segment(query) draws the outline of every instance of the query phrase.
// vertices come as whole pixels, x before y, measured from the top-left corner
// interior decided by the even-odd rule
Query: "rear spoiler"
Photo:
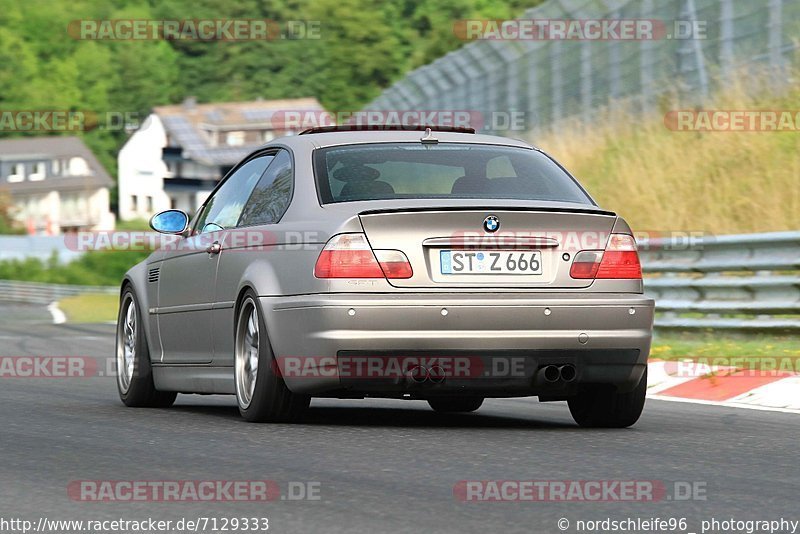
[[[372,209],[360,212],[359,215],[368,215],[386,213],[415,212],[448,211],[520,211],[545,212],[566,213],[579,213],[592,214],[617,217],[615,212],[590,207],[584,208],[553,207],[487,206],[443,206],[441,207],[420,207]]]

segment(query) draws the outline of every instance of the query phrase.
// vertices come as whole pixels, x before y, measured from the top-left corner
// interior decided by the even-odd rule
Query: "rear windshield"
[[[559,201],[593,205],[591,200],[574,179],[548,157],[536,150],[492,145],[460,144],[382,143],[331,147],[315,150],[314,161],[315,171],[321,203],[330,203],[370,200],[444,198],[473,199],[503,199]]]

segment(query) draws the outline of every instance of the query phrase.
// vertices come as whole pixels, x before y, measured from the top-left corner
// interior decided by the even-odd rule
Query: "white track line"
[[[795,414],[800,414],[800,410],[783,408],[771,407],[725,401],[711,401],[677,397],[663,396],[657,395],[648,395],[648,399],[660,400],[662,401],[684,403],[696,404],[725,407],[730,408],[740,408],[759,411],[765,411]]]
[[[65,314],[63,312],[58,306],[58,302],[55,301],[50,303],[47,307],[48,310],[52,316],[53,324],[61,324],[65,323],[67,319]]]

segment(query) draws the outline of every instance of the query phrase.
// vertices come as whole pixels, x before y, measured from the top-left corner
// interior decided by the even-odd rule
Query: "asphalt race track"
[[[240,420],[233,397],[180,395],[173,409],[127,409],[119,402],[113,377],[30,378],[0,377],[0,503],[5,517],[63,519],[147,519],[266,517],[273,532],[526,532],[562,532],[556,524],[562,517],[570,521],[564,532],[577,532],[577,520],[686,517],[689,532],[699,532],[702,519],[796,519],[800,479],[797,456],[800,419],[797,415],[649,400],[642,419],[633,429],[608,431],[578,429],[563,403],[541,404],[531,399],[488,401],[475,415],[437,415],[423,402],[368,400],[352,401],[314,400],[304,423],[291,425],[253,425]],[[53,325],[45,308],[0,304],[0,356],[88,356],[98,359],[98,374],[105,374],[114,346],[112,325]],[[277,482],[285,498],[268,502],[90,502],[75,500],[66,488],[80,480],[269,480]],[[660,481],[669,494],[659,502],[464,502],[454,496],[454,485],[465,480],[535,480],[567,481],[606,480]],[[319,500],[286,500],[291,483],[318,483]],[[673,490],[676,480],[703,489],[705,499],[676,500]]]

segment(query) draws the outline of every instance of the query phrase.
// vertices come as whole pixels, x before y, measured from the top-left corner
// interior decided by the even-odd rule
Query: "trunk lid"
[[[390,279],[388,283],[399,288],[475,288],[508,287],[526,289],[577,289],[591,286],[593,279],[571,279],[569,270],[576,253],[581,250],[603,250],[616,220],[616,214],[596,209],[531,208],[527,209],[443,208],[401,210],[374,210],[362,212],[359,217],[372,250],[387,249],[402,251],[408,258],[414,274],[408,279]],[[495,220],[498,226],[495,231],[486,230],[494,227]]]

